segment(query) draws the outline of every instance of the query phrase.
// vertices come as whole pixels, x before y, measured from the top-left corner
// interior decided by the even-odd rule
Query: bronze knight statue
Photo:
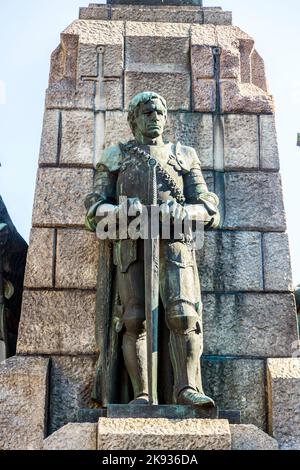
[[[27,253],[27,244],[19,234],[16,229],[8,213],[2,198],[0,197],[0,340],[3,341],[5,348],[5,357],[7,358],[16,354],[16,350],[18,329],[21,312],[21,308],[24,276]]]
[[[98,220],[97,213],[101,205],[118,216],[124,208],[141,213],[143,206],[157,204],[175,222],[189,217],[196,212],[206,227],[217,228],[219,223],[218,198],[214,193],[209,192],[201,170],[199,159],[194,149],[177,143],[163,143],[163,133],[167,118],[167,106],[164,98],[153,92],[143,92],[134,97],[129,106],[128,121],[134,136],[134,140],[105,149],[99,158],[93,191],[86,199],[87,216],[86,223],[88,230],[95,231]],[[131,404],[151,404],[149,385],[149,350],[147,354],[146,314],[145,303],[149,294],[145,288],[145,275],[153,266],[147,263],[146,240],[133,240],[129,238],[112,241],[114,271],[105,281],[113,283],[113,298],[109,322],[104,321],[101,301],[97,304],[99,348],[100,352],[93,398],[103,405],[129,400]],[[158,403],[173,403],[206,407],[214,406],[213,400],[206,396],[202,388],[200,362],[203,345],[201,314],[202,310],[199,280],[194,250],[189,237],[184,235],[179,239],[174,239],[172,229],[169,239],[160,239],[158,243],[159,269],[159,294],[160,300],[158,320]],[[155,168],[155,182],[150,200],[148,182],[152,164]],[[122,353],[124,363],[123,372],[113,366],[116,357]],[[122,383],[125,379],[124,369],[130,378],[128,382],[131,393],[122,392]],[[115,392],[103,393],[103,381],[106,388]],[[128,202],[120,203],[120,197],[126,197]],[[109,323],[113,333],[105,331]],[[97,287],[102,289],[103,299],[103,281]],[[103,267],[98,276],[103,276]],[[109,374],[109,367],[115,373]]]

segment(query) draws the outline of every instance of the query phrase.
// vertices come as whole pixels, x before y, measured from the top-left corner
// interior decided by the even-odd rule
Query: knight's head
[[[135,137],[143,136],[149,138],[154,139],[162,135],[163,133],[167,118],[167,105],[165,99],[156,93],[152,92],[142,92],[134,97],[129,104],[128,122]]]

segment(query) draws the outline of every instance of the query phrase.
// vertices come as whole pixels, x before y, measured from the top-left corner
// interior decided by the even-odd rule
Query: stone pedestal
[[[231,440],[229,424],[227,420],[199,420],[195,419],[181,420],[155,419],[115,419],[103,418],[99,420],[98,431],[98,450],[231,450]]]
[[[248,450],[278,450],[278,443],[276,440],[253,425],[230,425],[231,436],[232,440],[232,450],[241,450],[239,451]]]
[[[69,424],[63,427],[44,440],[43,450],[103,450],[109,451],[120,450],[124,451],[141,450],[230,450],[279,450],[277,441],[253,425],[229,425],[226,421],[197,420],[182,420],[182,429],[179,421],[157,419],[121,420],[101,419],[98,424],[79,423]]]
[[[97,449],[97,424],[84,423],[86,424],[71,423],[63,427],[59,430],[46,439],[43,444],[43,450],[70,450],[79,451],[85,450],[85,451]]]

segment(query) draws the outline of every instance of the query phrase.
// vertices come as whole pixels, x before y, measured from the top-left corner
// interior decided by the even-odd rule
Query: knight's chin
[[[152,138],[156,138],[160,136],[161,134],[162,136],[163,131],[160,129],[152,129],[148,131],[148,136]]]

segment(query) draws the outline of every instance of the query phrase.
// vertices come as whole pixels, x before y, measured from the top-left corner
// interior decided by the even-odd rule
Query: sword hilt
[[[157,171],[156,173],[157,165],[157,161],[155,158],[151,158],[148,160],[148,164],[150,169],[150,204],[152,205],[156,205],[158,204],[157,185]]]

